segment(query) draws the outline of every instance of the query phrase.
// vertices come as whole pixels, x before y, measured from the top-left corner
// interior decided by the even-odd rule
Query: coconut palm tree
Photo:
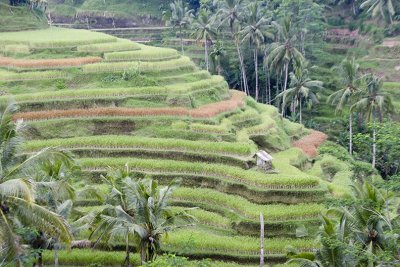
[[[249,41],[253,47],[254,51],[254,55],[255,81],[255,98],[258,102],[259,94],[259,87],[258,64],[258,52],[261,46],[264,42],[266,37],[267,38],[273,39],[274,37],[273,33],[269,30],[268,26],[272,20],[266,17],[264,10],[260,8],[258,3],[255,2],[248,5],[245,13],[246,15],[244,19],[244,27],[240,33],[242,36],[242,41]]]
[[[393,22],[393,17],[396,13],[394,5],[392,0],[365,0],[360,6],[361,9],[368,8],[366,12],[371,14],[373,18],[379,17],[384,20],[389,19],[389,23],[392,24]]]
[[[302,66],[295,66],[295,72],[290,74],[291,79],[290,86],[286,91],[284,91],[277,95],[278,98],[282,98],[282,102],[283,104],[282,108],[285,109],[289,106],[291,106],[291,111],[296,114],[297,107],[299,107],[300,123],[302,123],[302,105],[303,101],[311,101],[311,103],[319,103],[318,99],[316,95],[312,90],[315,89],[323,89],[323,83],[320,81],[310,79],[308,75],[308,70]]]
[[[96,244],[102,240],[106,240],[111,244],[118,242],[124,242],[126,250],[126,254],[124,266],[130,266],[130,247],[136,243],[140,249],[141,263],[143,263],[154,260],[160,248],[161,237],[166,233],[176,228],[185,226],[186,225],[176,224],[175,220],[179,218],[189,220],[193,218],[184,211],[177,213],[173,213],[169,206],[169,198],[178,184],[175,180],[166,187],[160,187],[157,182],[151,179],[147,179],[136,181],[131,178],[131,174],[127,165],[123,170],[112,170],[106,177],[102,177],[105,183],[109,185],[109,193],[102,208],[90,214],[86,215],[86,222],[96,226],[90,237],[96,239]]]
[[[243,4],[244,0],[224,0],[226,1],[221,1],[217,15],[221,20],[220,28],[223,24],[227,23],[230,30],[233,41],[235,45],[239,60],[241,76],[242,81],[243,85],[243,91],[247,94],[249,94],[249,90],[248,85],[246,70],[243,56],[240,45],[240,36],[239,34],[241,26],[240,24],[242,19],[242,14],[244,6]]]
[[[339,75],[342,79],[342,88],[332,94],[328,97],[327,102],[337,106],[336,107],[335,112],[337,113],[342,111],[347,104],[351,105],[357,96],[360,92],[359,86],[360,86],[359,66],[354,57],[344,59],[339,66],[334,69],[338,71]],[[353,136],[352,131],[352,112],[350,112],[349,117],[349,153],[352,154],[352,140]]]
[[[372,166],[375,167],[376,161],[376,129],[375,125],[377,117],[382,122],[384,114],[389,114],[393,112],[393,106],[392,101],[390,96],[386,95],[381,91],[383,83],[382,79],[379,77],[369,74],[365,76],[366,88],[364,95],[356,103],[351,106],[350,112],[355,111],[359,111],[367,122],[372,122],[373,133],[372,156]]]
[[[216,37],[217,35],[216,28],[215,30],[213,25],[214,21],[214,17],[213,19],[207,11],[208,10],[202,9],[199,14],[197,19],[196,19],[192,25],[192,26],[195,31],[193,33],[197,41],[202,40],[204,41],[206,70],[209,71],[209,59],[208,46],[208,42]]]
[[[26,173],[29,169],[34,168],[37,164],[45,159],[52,158],[56,158],[60,160],[66,160],[65,153],[50,149],[45,149],[32,155],[21,161],[16,155],[18,147],[22,140],[20,136],[20,132],[23,127],[22,122],[13,122],[12,115],[16,110],[15,104],[9,104],[0,114],[0,153],[1,157],[0,162],[0,242],[1,246],[0,257],[6,261],[16,261],[19,266],[23,266],[22,257],[24,252],[20,242],[20,237],[15,233],[17,221],[19,225],[33,226],[43,233],[52,236],[58,236],[63,242],[68,243],[71,241],[71,237],[68,224],[62,217],[40,205],[35,202],[35,184]]]
[[[286,17],[280,24],[273,22],[273,25],[277,28],[278,32],[278,38],[279,42],[276,43],[272,46],[274,47],[267,59],[268,64],[273,68],[279,68],[284,70],[284,82],[283,91],[286,91],[287,87],[290,63],[295,62],[296,65],[300,65],[303,63],[304,59],[303,55],[298,50],[295,46],[296,39],[296,35],[292,26],[291,18]],[[283,114],[283,108],[282,111]]]
[[[173,28],[177,28],[179,29],[179,33],[181,46],[181,50],[182,54],[184,54],[182,30],[190,25],[193,17],[193,14],[194,10],[188,8],[182,0],[176,0],[173,2],[169,4],[170,9],[168,12],[166,11],[163,12],[163,19],[167,21],[167,25],[172,25]]]
[[[127,179],[126,195],[127,194],[135,199],[136,221],[137,224],[136,231],[140,239],[140,248],[141,262],[154,261],[156,254],[160,249],[161,237],[165,234],[172,231],[177,228],[188,226],[188,225],[177,224],[176,219],[183,219],[189,222],[193,220],[194,218],[186,213],[186,210],[176,213],[172,212],[169,203],[170,198],[174,190],[178,187],[179,183],[177,180],[171,182],[168,186],[162,187],[159,186],[157,181],[150,179],[145,179],[137,182]]]

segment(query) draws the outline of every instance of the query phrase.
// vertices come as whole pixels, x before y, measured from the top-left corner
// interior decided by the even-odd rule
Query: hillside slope
[[[182,178],[182,184],[173,197],[176,211],[186,207],[200,207],[192,213],[199,221],[197,226],[174,231],[163,244],[164,251],[200,258],[208,257],[245,263],[257,262],[259,257],[258,220],[260,211],[265,215],[266,240],[266,256],[270,264],[286,260],[286,249],[288,245],[305,252],[311,251],[317,247],[313,237],[319,222],[319,214],[324,208],[322,203],[328,194],[327,187],[317,176],[301,170],[308,160],[301,149],[292,146],[293,142],[312,133],[301,125],[283,119],[273,106],[259,104],[239,91],[230,90],[224,79],[199,70],[192,61],[172,49],[151,47],[99,33],[80,30],[54,28],[45,30],[7,33],[0,33],[0,91],[0,101],[3,105],[12,97],[21,107],[14,119],[23,119],[31,129],[21,153],[32,153],[45,147],[54,146],[70,150],[79,157],[85,175],[75,186],[91,183],[102,189],[98,175],[106,173],[109,167],[123,168],[126,164],[137,177],[152,176],[164,184],[175,178]],[[274,172],[265,172],[255,166],[254,154],[259,149],[264,149],[273,155]],[[101,204],[88,197],[76,203],[81,212],[88,212]],[[310,237],[296,238],[296,229],[303,225],[309,228]],[[297,147],[316,146],[323,138],[317,144],[308,138],[297,141]],[[82,233],[76,239],[86,239],[89,235]],[[69,265],[68,258],[62,264]]]

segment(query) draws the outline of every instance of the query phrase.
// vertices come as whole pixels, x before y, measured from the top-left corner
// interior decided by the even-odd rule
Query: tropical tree
[[[273,32],[269,31],[268,25],[271,23],[271,19],[266,17],[264,10],[261,8],[257,2],[253,2],[248,5],[245,13],[246,15],[244,19],[244,27],[240,33],[242,36],[242,42],[248,40],[253,47],[254,51],[254,55],[253,59],[254,61],[255,77],[255,98],[258,102],[259,94],[259,87],[258,64],[258,52],[261,46],[264,42],[266,37],[272,39],[274,38]]]
[[[359,111],[367,122],[372,122],[373,126],[372,157],[372,166],[375,167],[376,163],[376,129],[375,125],[377,117],[382,121],[385,114],[390,114],[393,110],[393,105],[390,96],[386,95],[381,91],[383,83],[382,79],[371,74],[364,77],[366,84],[366,89],[363,96],[355,103],[350,107],[350,112],[355,111]]]
[[[226,54],[223,44],[221,41],[217,41],[213,46],[213,50],[210,52],[210,56],[213,63],[214,69],[214,71],[216,71],[218,75],[221,75],[222,68],[221,63],[221,58],[223,58]]]
[[[342,88],[332,94],[328,97],[327,102],[333,104],[331,105],[336,105],[335,113],[341,112],[347,104],[352,105],[356,97],[360,91],[360,87],[359,66],[354,57],[344,59],[338,67],[335,67],[335,70],[338,71],[339,75],[342,79]],[[353,114],[350,110],[349,119],[349,153],[352,154],[353,148],[353,144],[352,140],[353,136],[352,116]]]
[[[172,25],[173,28],[177,28],[179,29],[179,33],[181,46],[181,50],[182,54],[184,54],[182,30],[190,25],[191,21],[192,21],[193,15],[194,10],[188,8],[182,0],[175,0],[174,2],[170,3],[169,8],[170,6],[170,11],[164,11],[163,14],[163,19],[167,21],[167,25]]]
[[[247,77],[243,54],[241,50],[240,43],[240,34],[239,34],[241,26],[240,24],[242,19],[242,11],[244,7],[243,0],[225,0],[220,3],[219,9],[216,16],[220,17],[221,21],[220,28],[224,23],[228,24],[233,41],[235,45],[239,60],[241,76],[242,81],[243,85],[243,91],[249,95],[249,91]]]
[[[394,5],[392,0],[365,0],[360,6],[361,9],[368,8],[366,12],[371,14],[373,18],[378,17],[379,17],[384,20],[389,19],[389,23],[392,24],[393,22],[393,17],[396,13]]]
[[[295,73],[290,73],[291,82],[290,83],[290,88],[284,91],[277,95],[278,98],[282,98],[283,109],[286,109],[290,104],[292,113],[296,113],[298,107],[299,107],[300,123],[302,123],[302,105],[303,101],[310,101],[310,103],[319,103],[318,99],[316,95],[312,90],[319,89],[323,89],[323,83],[317,80],[313,80],[309,78],[307,69],[301,66],[295,66]]]
[[[36,194],[35,198],[36,202],[50,210],[61,216],[62,216],[66,221],[71,214],[72,208],[72,201],[75,197],[76,192],[74,187],[71,185],[73,177],[79,169],[74,160],[68,154],[69,160],[61,160],[57,158],[51,158],[45,159],[38,164],[37,167],[26,173],[35,181],[36,189]],[[58,251],[61,245],[58,236],[46,237],[43,233],[41,240],[49,245],[52,244],[54,252],[54,266],[58,267]],[[41,251],[39,251],[39,259],[41,259]],[[40,244],[42,248],[47,244]],[[43,266],[40,262],[38,266]]]
[[[287,17],[279,24],[273,21],[273,25],[277,28],[278,32],[278,42],[273,44],[273,49],[269,55],[268,54],[267,63],[273,68],[283,69],[285,74],[284,78],[284,82],[283,91],[286,91],[287,87],[290,63],[294,62],[296,65],[300,65],[303,63],[304,59],[303,55],[297,49],[294,44],[296,40],[296,35],[293,29],[291,19]],[[281,112],[283,113],[284,108]]]
[[[34,168],[37,164],[45,159],[51,158],[55,158],[68,161],[64,153],[56,150],[46,149],[36,153],[22,161],[16,156],[17,150],[22,141],[20,134],[23,127],[22,122],[13,122],[12,115],[16,110],[16,106],[10,103],[0,114],[0,189],[0,240],[1,246],[0,257],[6,261],[16,261],[20,267],[24,265],[22,259],[24,251],[20,243],[21,239],[17,234],[16,230],[20,225],[27,226],[33,226],[40,231],[51,236],[58,236],[63,242],[68,243],[71,241],[71,237],[68,224],[62,217],[40,205],[35,202],[35,184],[26,173],[30,168]]]
[[[102,240],[107,240],[110,245],[121,240],[125,243],[126,251],[126,257],[124,262],[124,266],[130,266],[130,246],[137,244],[140,249],[141,263],[143,263],[154,260],[159,250],[162,236],[175,228],[185,226],[180,224],[176,224],[175,220],[179,218],[188,220],[193,218],[184,211],[177,213],[172,212],[169,206],[169,198],[178,184],[175,180],[166,187],[160,187],[157,182],[151,179],[145,179],[137,181],[132,178],[128,166],[122,170],[112,170],[106,177],[102,177],[105,183],[109,185],[109,193],[102,208],[91,214],[86,215],[86,222],[96,226],[90,237],[96,239],[96,244]]]
[[[192,26],[195,30],[194,35],[197,41],[202,40],[203,40],[204,44],[205,51],[205,58],[206,70],[209,71],[209,59],[208,46],[208,42],[216,37],[217,35],[216,29],[213,27],[214,20],[207,11],[206,9],[202,9],[199,14],[197,18],[194,22]]]

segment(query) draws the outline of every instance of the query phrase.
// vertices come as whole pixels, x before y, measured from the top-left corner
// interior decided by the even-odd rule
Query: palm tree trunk
[[[286,61],[285,64],[285,75],[284,84],[283,91],[285,92],[287,88],[288,77],[289,61]],[[285,108],[282,104],[282,116],[285,116]]]
[[[58,237],[55,241],[54,248],[54,267],[58,267],[59,265],[58,250]]]
[[[260,267],[264,267],[264,218],[262,213],[260,213]]]
[[[375,168],[376,162],[376,134],[375,119],[376,121],[375,116],[375,115],[373,112],[373,137],[372,152],[373,156],[372,154],[372,167]]]
[[[299,109],[300,117],[299,115],[300,124],[302,124],[302,97],[300,97],[299,105]]]
[[[352,113],[350,110],[349,123],[349,153],[352,154],[352,145],[353,147],[352,140],[352,136],[353,132],[352,125]]]
[[[180,39],[181,45],[181,49],[182,55],[184,55],[183,40],[182,31],[182,27],[180,24],[179,29]]]
[[[287,87],[288,77],[289,61],[288,61],[286,62],[285,63],[285,75],[284,86],[283,91],[286,91]]]
[[[207,73],[209,71],[209,67],[208,52],[208,45],[207,38],[206,35],[204,39],[205,45],[204,43],[205,51],[205,61]]]
[[[125,262],[126,266],[131,267],[130,258],[129,240],[129,233],[127,233],[126,240],[126,255]]]
[[[258,52],[257,45],[254,50],[254,59],[255,75],[256,84],[255,93],[255,100],[258,101],[259,95],[258,77]]]
[[[244,88],[244,92],[248,95],[249,95],[248,88],[246,73],[244,65],[243,57],[238,43],[235,40],[235,43],[239,59],[241,72],[243,81]]]
[[[40,249],[38,253],[38,267],[43,267],[43,263],[42,250]]]

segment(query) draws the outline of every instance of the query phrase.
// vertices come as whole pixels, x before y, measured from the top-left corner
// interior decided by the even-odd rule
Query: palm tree
[[[198,40],[204,40],[205,56],[205,58],[206,70],[209,71],[209,62],[208,45],[208,41],[211,40],[217,36],[217,33],[213,26],[213,21],[206,9],[202,9],[199,14],[197,18],[192,26],[195,30],[194,35],[197,41]]]
[[[223,58],[226,54],[223,44],[221,41],[218,41],[214,44],[213,49],[210,54],[210,56],[212,60],[214,68],[214,71],[216,71],[218,75],[221,75],[222,68],[221,65],[221,58]]]
[[[169,206],[169,199],[174,190],[178,185],[176,181],[165,187],[159,187],[157,182],[151,179],[147,179],[136,181],[131,178],[128,166],[121,170],[112,170],[106,177],[102,177],[105,182],[109,185],[109,194],[102,208],[91,214],[86,215],[87,222],[96,226],[94,231],[92,232],[91,237],[96,239],[96,244],[102,240],[106,240],[111,244],[117,242],[123,241],[126,248],[126,257],[124,262],[124,266],[130,266],[130,246],[134,243],[138,243],[139,245],[142,264],[149,261],[153,261],[160,248],[160,238],[166,233],[178,227],[182,227],[185,225],[176,225],[175,219],[193,219],[185,211],[177,213],[172,213]]]
[[[361,9],[368,7],[367,13],[371,13],[372,17],[381,17],[379,18],[386,20],[384,19],[388,18],[391,25],[393,22],[393,17],[396,13],[394,5],[392,0],[365,0],[360,6]]]
[[[393,106],[392,101],[390,96],[386,95],[381,91],[383,83],[382,79],[371,74],[370,74],[365,77],[366,86],[367,86],[365,94],[356,103],[351,106],[350,111],[351,112],[355,110],[360,112],[368,123],[372,120],[373,126],[373,133],[372,156],[372,166],[375,167],[376,161],[376,129],[375,125],[376,121],[376,117],[379,116],[379,119],[382,120],[385,113],[389,113],[389,114],[393,112]]]
[[[75,172],[80,169],[69,155],[69,160],[51,159],[53,158],[46,159],[39,163],[37,167],[31,171],[33,174],[27,173],[35,182],[37,194],[35,198],[36,202],[46,207],[50,210],[61,216],[67,221],[72,209],[72,201],[75,197],[75,190],[71,184],[71,180],[75,176]],[[51,236],[54,252],[54,266],[58,267],[58,250],[61,244],[58,236]]]
[[[194,218],[186,213],[186,210],[174,214],[169,207],[169,200],[174,190],[178,187],[179,183],[178,181],[172,181],[168,186],[160,188],[156,180],[149,179],[145,179],[134,183],[131,179],[127,179],[126,183],[127,183],[126,193],[135,199],[136,218],[137,225],[136,232],[139,236],[140,240],[140,249],[141,261],[142,263],[154,260],[157,252],[160,248],[160,240],[163,235],[177,228],[183,227],[188,225],[182,225],[176,224],[176,219],[182,219],[190,221]]]
[[[295,66],[295,72],[290,74],[291,79],[290,86],[287,90],[280,93],[277,97],[282,99],[283,107],[281,108],[286,109],[290,104],[292,113],[296,113],[297,106],[299,107],[300,123],[302,123],[302,103],[304,100],[308,100],[312,103],[319,103],[318,99],[316,95],[312,90],[315,89],[323,89],[323,84],[321,81],[313,80],[308,77],[308,70],[300,66]]]
[[[294,45],[294,43],[296,40],[296,36],[292,27],[291,19],[287,17],[283,20],[282,24],[278,24],[273,22],[278,31],[278,36],[281,41],[274,44],[274,47],[267,59],[268,64],[269,64],[274,68],[278,68],[283,67],[285,74],[283,91],[286,91],[287,87],[289,68],[290,63],[294,61],[297,65],[301,65],[304,60],[303,56]],[[283,114],[283,108],[282,111]]]
[[[167,25],[172,25],[174,29],[175,28],[179,28],[180,41],[181,45],[181,51],[184,55],[183,40],[182,29],[183,29],[190,25],[193,15],[194,10],[190,9],[190,11],[188,8],[182,0],[175,0],[174,2],[170,3],[170,8],[169,12],[164,11],[163,14],[163,19],[167,21]]]
[[[258,102],[259,94],[259,89],[258,64],[258,53],[260,46],[264,43],[265,37],[273,39],[274,35],[269,31],[267,26],[270,22],[270,19],[265,17],[264,10],[260,8],[258,3],[254,2],[247,6],[247,15],[244,20],[244,27],[241,32],[242,37],[242,41],[249,41],[253,45],[254,49],[254,57],[255,79],[256,84],[255,89],[255,98]]]
[[[221,27],[225,23],[227,23],[229,28],[235,45],[239,60],[240,66],[241,77],[243,85],[243,91],[247,94],[249,94],[248,82],[246,72],[243,55],[241,51],[240,44],[240,37],[238,33],[240,32],[240,25],[243,6],[244,0],[226,0],[221,2],[217,15],[221,18]]]
[[[339,76],[342,77],[342,82],[343,88],[335,92],[328,97],[327,102],[333,104],[331,105],[336,105],[336,113],[342,111],[345,105],[349,104],[351,106],[354,99],[359,92],[360,92],[359,87],[360,80],[359,73],[359,64],[357,64],[354,57],[350,59],[348,58],[343,60],[339,66],[334,69],[339,72]],[[352,154],[352,136],[353,138],[352,129],[352,112],[350,112],[349,117],[349,153]]]
[[[45,149],[35,154],[20,162],[16,154],[18,147],[22,140],[20,136],[20,131],[23,127],[22,122],[13,122],[12,115],[16,110],[15,104],[9,104],[0,114],[0,153],[1,157],[0,164],[0,242],[2,246],[0,253],[1,258],[7,261],[16,260],[19,266],[23,266],[22,260],[23,250],[20,243],[20,239],[15,232],[17,220],[22,225],[33,226],[40,231],[51,236],[58,236],[63,242],[68,243],[71,241],[71,237],[68,225],[62,217],[40,205],[35,202],[35,182],[28,178],[25,173],[31,168],[34,168],[38,163],[47,158],[57,158],[61,160],[65,160],[65,154],[55,150],[49,149]]]

